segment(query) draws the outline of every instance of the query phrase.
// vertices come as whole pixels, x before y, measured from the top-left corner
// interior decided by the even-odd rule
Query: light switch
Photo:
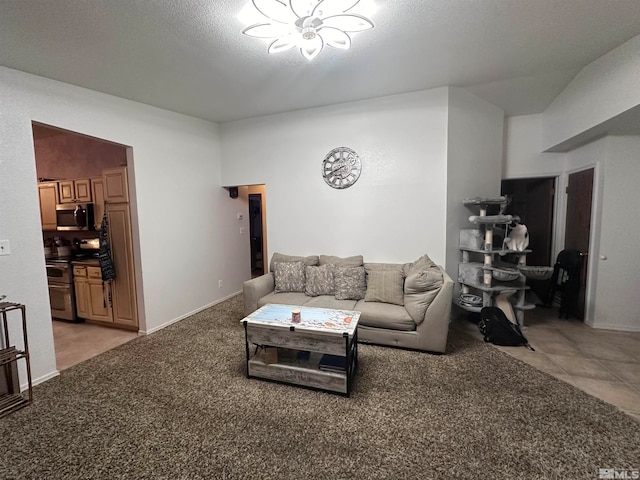
[[[0,240],[0,255],[10,255],[10,241],[7,239],[3,240]]]
[[[237,219],[240,220],[244,219],[243,218],[243,214],[242,213],[238,213],[237,215]]]

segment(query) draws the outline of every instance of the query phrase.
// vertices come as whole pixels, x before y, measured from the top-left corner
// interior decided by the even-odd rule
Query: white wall
[[[507,179],[522,178],[528,178],[558,175],[566,170],[566,153],[543,153],[542,135],[543,127],[543,114],[536,114],[511,117],[507,117],[505,125],[505,144],[503,172],[503,178]]]
[[[458,249],[459,231],[464,228],[474,228],[468,221],[469,216],[478,213],[463,206],[462,202],[465,198],[482,197],[499,197],[502,166],[503,126],[504,112],[497,107],[460,88],[449,88],[447,188],[447,254],[446,269],[453,280],[458,278],[458,265],[461,253]]]
[[[640,331],[640,325],[635,308],[638,289],[637,280],[640,269],[640,255],[631,245],[640,237],[640,227],[630,217],[634,205],[640,202],[640,195],[637,190],[639,169],[640,145],[638,136],[610,136],[599,139],[565,153],[541,153],[542,126],[544,119],[542,115],[512,117],[507,120],[507,137],[505,147],[505,178],[521,178],[543,176],[558,176],[556,216],[555,254],[564,248],[564,229],[566,218],[566,189],[568,174],[594,167],[594,185],[589,262],[588,266],[589,280],[585,310],[585,322],[593,327],[621,330]],[[602,254],[608,260],[600,260]]]
[[[409,262],[427,252],[438,264],[445,262],[446,162],[447,138],[447,88],[438,89],[312,109],[228,123],[221,126],[223,168],[222,178],[225,185],[265,184],[268,197],[267,225],[269,253],[354,255],[362,254],[368,262]],[[321,175],[321,163],[329,151],[340,146],[350,147],[360,155],[363,167],[359,180],[349,189],[337,190],[326,185]]]
[[[9,238],[12,243],[12,255],[0,258],[0,291],[14,301],[26,303],[29,315],[29,335],[34,379],[45,379],[56,371],[42,246],[31,121],[36,121],[131,146],[133,155],[130,165],[134,215],[138,222],[134,243],[139,254],[136,260],[137,273],[143,278],[138,285],[139,296],[143,296],[140,330],[153,331],[240,290],[242,282],[250,274],[237,266],[248,254],[238,241],[236,203],[220,185],[220,145],[217,125],[144,105],[0,67],[0,89],[2,108],[0,112],[0,176],[2,180],[0,208],[0,238]],[[218,289],[218,279],[224,279],[224,288]]]
[[[544,113],[543,150],[547,150],[583,133],[630,109],[640,105],[640,34],[585,67],[556,98]]]
[[[604,168],[602,192],[603,197],[599,246],[599,250],[594,252],[594,260],[598,263],[597,274],[598,287],[595,299],[595,312],[593,326],[599,328],[610,328],[618,330],[640,331],[640,317],[638,313],[638,301],[640,273],[640,253],[637,242],[640,238],[640,223],[635,212],[640,198],[638,187],[640,183],[640,136],[612,136],[606,138],[606,158]]]

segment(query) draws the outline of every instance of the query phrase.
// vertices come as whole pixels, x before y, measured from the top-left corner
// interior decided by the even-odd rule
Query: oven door
[[[49,283],[49,294],[52,317],[66,320],[75,321],[76,319],[76,315],[74,303],[74,288],[73,284],[57,284]]]
[[[71,266],[68,262],[62,262],[60,263],[47,263],[46,268],[47,278],[49,283],[72,283],[73,281]]]

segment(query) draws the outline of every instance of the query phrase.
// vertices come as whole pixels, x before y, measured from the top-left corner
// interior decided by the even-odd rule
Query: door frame
[[[556,224],[560,241],[557,245],[561,246],[556,254],[564,248],[564,240],[566,229],[567,205],[567,189],[570,175],[592,169],[594,170],[592,194],[591,226],[589,236],[589,255],[587,261],[587,280],[585,288],[585,298],[584,323],[592,327],[594,326],[595,303],[597,288],[597,268],[600,257],[600,237],[599,233],[601,227],[602,207],[603,180],[601,163],[597,161],[584,164],[565,171],[559,176],[560,190],[563,194],[557,196],[561,203]]]

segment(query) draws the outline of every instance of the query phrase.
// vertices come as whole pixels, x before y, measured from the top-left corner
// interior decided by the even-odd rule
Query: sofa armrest
[[[454,282],[442,267],[438,265],[443,275],[443,285],[440,291],[426,311],[424,321],[416,328],[419,334],[429,341],[428,350],[438,352],[444,353],[446,348],[450,319]]]
[[[244,315],[248,315],[258,309],[258,303],[259,299],[273,291],[275,287],[275,282],[273,273],[270,273],[245,281],[243,285]]]

